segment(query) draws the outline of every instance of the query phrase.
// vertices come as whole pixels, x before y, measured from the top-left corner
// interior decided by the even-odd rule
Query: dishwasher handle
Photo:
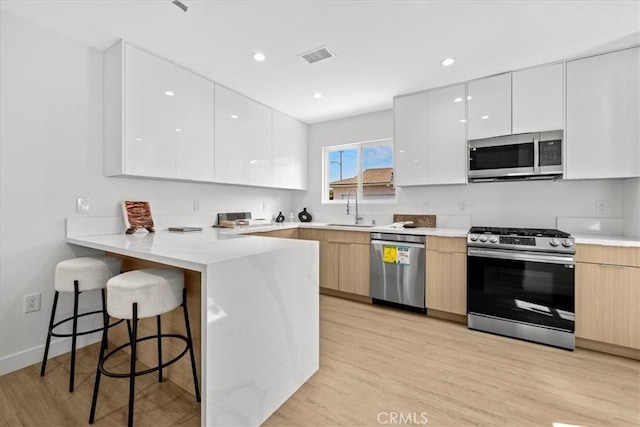
[[[404,247],[412,247],[421,249],[425,249],[425,244],[423,243],[417,243],[397,241],[379,240],[371,240],[371,245],[384,245]]]

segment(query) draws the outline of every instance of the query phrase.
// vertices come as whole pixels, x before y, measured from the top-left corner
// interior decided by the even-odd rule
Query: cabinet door
[[[177,68],[176,113],[176,173],[178,178],[205,181],[213,181],[214,177],[214,83],[183,69]]]
[[[338,290],[339,288],[339,276],[340,254],[340,244],[326,241],[319,241],[319,253],[320,263],[319,282],[321,287]]]
[[[394,185],[400,186],[423,185],[427,183],[427,93],[421,93],[394,98],[394,157],[395,161],[394,178]]]
[[[339,290],[345,292],[370,297],[370,285],[369,281],[370,273],[370,245],[350,243],[341,243],[339,246],[339,259],[340,263],[339,276]]]
[[[466,165],[467,161],[466,144],[465,107],[466,91],[465,84],[438,89],[427,92],[426,127],[426,171],[428,184],[449,184],[466,183]]]
[[[467,102],[468,114],[467,121],[468,139],[476,139],[511,134],[511,74],[504,74],[473,81],[468,84],[468,98]]]
[[[455,252],[443,252],[428,250],[426,252],[426,308],[463,315],[467,315],[466,286],[466,254]]]
[[[564,129],[563,101],[564,97],[564,81],[563,64],[553,64],[512,73],[512,105],[513,134],[554,130]]]
[[[640,268],[621,266],[581,263],[576,263],[576,336],[587,339],[640,349],[640,310],[638,310],[638,301],[640,301]]]
[[[176,125],[175,120],[176,66],[168,62],[129,45],[125,45],[125,171],[127,175],[135,175],[171,178],[176,176],[175,134]]]
[[[567,112],[566,145],[567,158],[566,179],[640,177],[640,106],[640,48],[634,48],[608,54],[567,62]]]
[[[215,182],[263,186],[271,186],[273,181],[271,141],[272,131],[272,110],[260,104],[226,88],[216,85],[215,92]]]
[[[273,154],[273,186],[279,188],[299,189],[300,190],[306,189],[307,173],[307,125],[283,114],[274,110],[273,115],[273,138],[272,142]]]

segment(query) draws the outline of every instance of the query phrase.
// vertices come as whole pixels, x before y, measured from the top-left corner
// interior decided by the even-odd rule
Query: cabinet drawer
[[[617,265],[636,267],[640,267],[640,248],[636,247],[629,247],[607,246],[581,244],[576,246],[576,262]]]
[[[324,241],[339,243],[347,243],[370,244],[370,233],[366,232],[350,231],[323,230],[321,229],[300,229],[299,236],[302,239]]]
[[[426,243],[426,248],[430,250],[448,252],[452,252],[465,253],[465,255],[467,251],[467,247],[466,238],[458,237],[446,237],[428,236]]]

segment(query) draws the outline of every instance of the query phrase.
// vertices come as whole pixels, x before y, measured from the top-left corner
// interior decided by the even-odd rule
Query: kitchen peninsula
[[[184,270],[196,350],[200,357],[200,376],[202,392],[201,425],[260,425],[319,369],[319,343],[318,242],[310,241],[223,234],[208,227],[200,232],[181,233],[161,230],[154,233],[140,232],[125,236],[118,220],[102,219],[67,219],[67,243],[101,251],[123,258],[125,270],[161,265]],[[179,371],[166,375],[169,379],[187,390],[192,387],[188,375],[183,377]],[[177,320],[176,327],[184,327]]]

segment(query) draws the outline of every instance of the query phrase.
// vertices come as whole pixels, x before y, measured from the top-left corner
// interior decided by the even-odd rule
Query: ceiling
[[[87,45],[103,50],[122,38],[267,105],[308,123],[312,123],[391,108],[393,96],[606,50],[640,43],[640,0],[628,1],[480,1],[233,1],[181,0],[189,7],[186,13],[167,0],[54,0],[34,1],[0,0],[1,9]],[[310,65],[297,55],[324,45],[335,54],[335,58]],[[257,50],[266,54],[266,61],[259,63],[251,58]],[[457,61],[446,69],[439,62],[449,55]],[[320,100],[311,97],[316,91],[324,95]]]

